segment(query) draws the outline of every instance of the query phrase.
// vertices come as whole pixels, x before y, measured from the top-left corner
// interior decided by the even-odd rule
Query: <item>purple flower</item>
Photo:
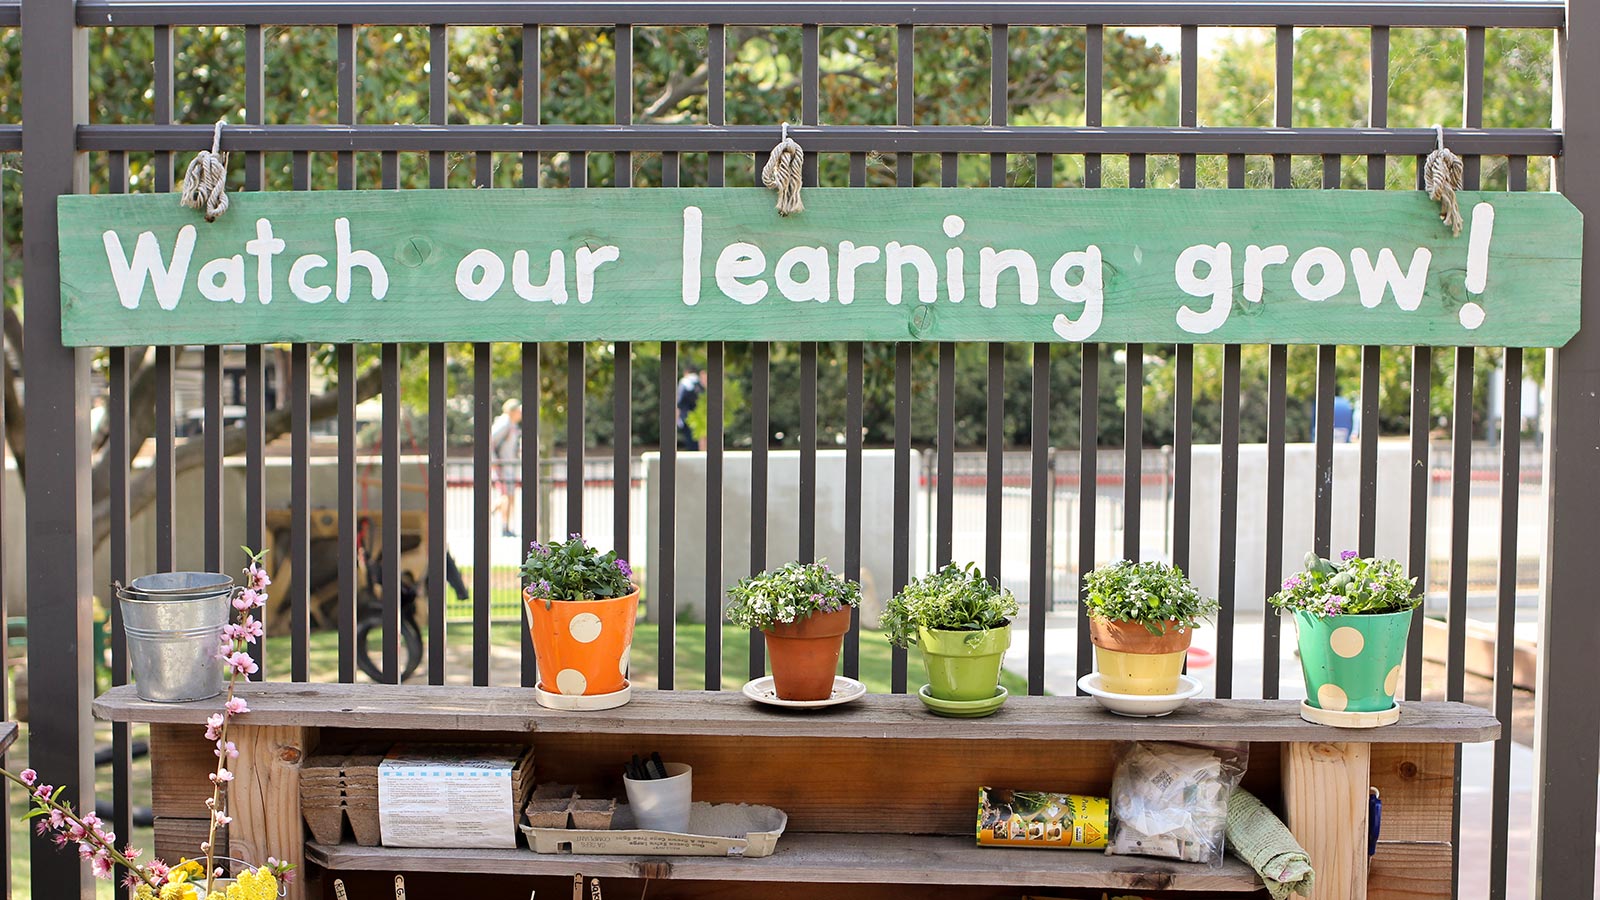
[[[577,542],[581,545],[583,544],[583,539],[580,533],[574,532],[569,534],[569,540]]]
[[[549,548],[535,540],[530,543],[530,550],[540,556],[545,556],[549,554]]]
[[[1300,587],[1303,583],[1298,576],[1291,576],[1283,582],[1283,590],[1292,590]]]
[[[625,559],[618,558],[615,562],[616,566],[621,574],[626,578],[630,578],[634,575],[631,567]]]
[[[1357,551],[1351,550],[1345,550],[1341,552],[1340,557],[1341,561],[1348,561],[1357,557],[1358,555]]]

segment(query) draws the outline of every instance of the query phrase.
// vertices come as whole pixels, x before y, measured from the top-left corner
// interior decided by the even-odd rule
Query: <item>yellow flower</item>
[[[195,885],[186,881],[175,881],[163,886],[160,891],[159,900],[199,900],[199,892]]]
[[[191,860],[181,857],[179,864],[171,869],[168,879],[171,884],[181,884],[200,877],[204,872],[204,865],[198,860]]]
[[[276,900],[278,893],[278,886],[276,878],[270,871],[246,871],[239,875],[236,882],[228,887],[226,895],[227,900]]]
[[[135,890],[135,900],[158,900],[155,890],[147,883],[140,883]]]

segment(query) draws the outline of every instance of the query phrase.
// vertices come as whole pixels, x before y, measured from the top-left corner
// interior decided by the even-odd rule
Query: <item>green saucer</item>
[[[934,714],[945,717],[968,718],[979,718],[994,714],[1004,703],[1010,694],[1004,686],[996,686],[996,695],[988,699],[973,701],[953,701],[934,698],[930,692],[930,685],[924,684],[918,691],[918,697]]]

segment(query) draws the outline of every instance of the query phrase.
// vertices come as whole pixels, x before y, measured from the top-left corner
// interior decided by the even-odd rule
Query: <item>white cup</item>
[[[692,791],[692,767],[681,763],[666,763],[665,767],[668,777],[661,779],[637,780],[624,776],[626,792],[636,825],[639,829],[681,833],[688,833]]]

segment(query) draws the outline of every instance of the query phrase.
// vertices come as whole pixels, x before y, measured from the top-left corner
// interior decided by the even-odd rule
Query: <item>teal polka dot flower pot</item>
[[[1400,682],[1403,656],[1414,610],[1394,613],[1323,617],[1295,610],[1299,648],[1309,706],[1334,712],[1381,712],[1395,707],[1394,697]]]

